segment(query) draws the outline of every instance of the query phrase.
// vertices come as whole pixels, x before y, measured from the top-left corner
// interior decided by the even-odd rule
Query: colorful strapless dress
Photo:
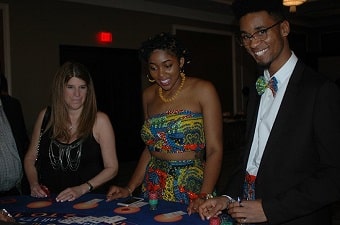
[[[169,201],[174,201],[188,204],[192,196],[197,195],[200,191],[203,180],[204,163],[201,156],[205,147],[205,138],[203,126],[203,117],[201,113],[196,113],[185,110],[178,110],[176,111],[170,111],[162,114],[158,114],[146,120],[141,131],[141,136],[150,151],[165,152],[169,154],[180,154],[184,152],[189,152],[194,151],[198,157],[192,160],[184,160],[180,161],[172,160],[163,160],[152,157],[146,169],[146,174],[142,187],[143,197],[147,198],[150,190],[158,192],[159,198]]]

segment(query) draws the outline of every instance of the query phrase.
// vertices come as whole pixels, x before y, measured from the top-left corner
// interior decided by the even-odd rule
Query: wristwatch
[[[93,187],[91,183],[87,181],[86,183],[88,186],[88,192],[91,192],[93,189]]]

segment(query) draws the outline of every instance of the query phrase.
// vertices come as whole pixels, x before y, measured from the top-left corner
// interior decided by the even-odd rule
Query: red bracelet
[[[207,193],[203,193],[195,194],[197,193],[188,192],[188,193],[190,200],[194,200],[198,198],[203,199],[210,199],[214,197],[212,194]]]
[[[202,199],[206,199],[204,200],[209,199],[210,199],[214,197],[212,194],[208,193],[200,193],[198,197]]]

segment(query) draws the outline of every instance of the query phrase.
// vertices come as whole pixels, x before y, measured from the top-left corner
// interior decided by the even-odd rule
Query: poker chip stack
[[[220,225],[220,218],[218,217],[211,217],[209,220],[209,225]]]
[[[226,214],[221,214],[220,217],[220,225],[231,225],[236,224],[234,223],[232,218]]]
[[[158,195],[156,191],[152,191],[154,192],[149,192],[149,200],[150,210],[155,210],[157,209],[158,201]]]

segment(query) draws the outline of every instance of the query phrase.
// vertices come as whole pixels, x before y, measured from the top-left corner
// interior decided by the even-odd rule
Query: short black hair
[[[282,0],[234,0],[232,4],[232,9],[237,20],[240,20],[240,18],[249,13],[257,12],[262,11],[266,11],[271,15],[277,19],[278,21],[287,19],[286,18],[286,16]]]
[[[139,50],[139,56],[142,61],[147,62],[148,62],[149,58],[151,54],[154,50],[164,50],[171,54],[175,56],[179,59],[183,57],[184,58],[186,63],[190,63],[188,49],[177,39],[175,35],[170,34],[170,33],[163,32],[149,38],[145,41],[142,44]]]

